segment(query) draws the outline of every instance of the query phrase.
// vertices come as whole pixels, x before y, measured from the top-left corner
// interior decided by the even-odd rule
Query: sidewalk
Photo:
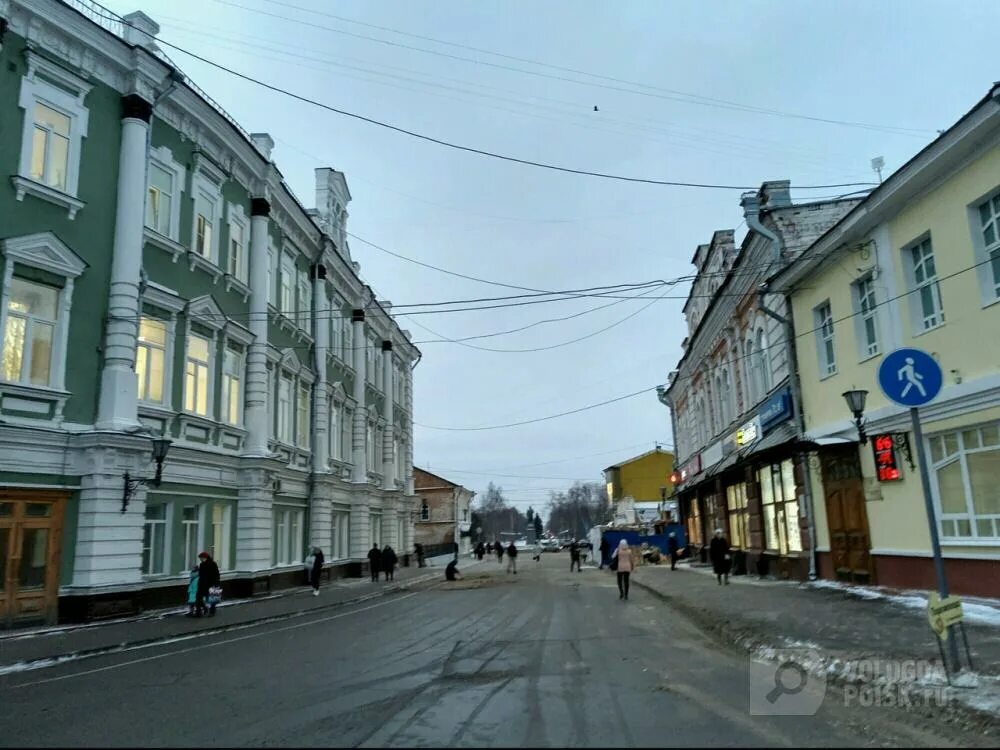
[[[873,587],[845,586],[826,581],[807,583],[761,580],[753,576],[731,577],[729,586],[719,586],[710,568],[680,566],[673,572],[668,565],[644,565],[633,573],[633,584],[658,595],[708,633],[764,660],[784,659],[789,651],[802,653],[810,663],[803,666],[815,674],[844,683],[855,680],[859,662],[875,663],[877,669],[891,668],[885,660],[940,660],[938,643],[929,626],[926,611],[926,597],[914,592],[896,596]],[[965,626],[979,687],[974,690],[953,689],[950,693],[967,707],[996,714],[1000,709],[1000,609],[994,600],[965,601]]]
[[[32,668],[53,662],[113,652],[185,637],[195,637],[297,616],[357,602],[403,590],[414,584],[443,578],[443,563],[428,562],[428,568],[406,567],[397,569],[394,581],[373,583],[369,578],[341,578],[322,586],[319,596],[314,597],[309,586],[295,587],[264,597],[223,601],[214,617],[190,618],[185,616],[187,606],[149,612],[136,617],[109,621],[18,630],[0,631],[0,675]]]

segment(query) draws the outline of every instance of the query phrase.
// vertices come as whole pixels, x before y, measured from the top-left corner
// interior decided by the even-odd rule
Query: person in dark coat
[[[570,571],[572,572],[575,566],[579,573],[581,569],[581,551],[580,546],[577,540],[573,540],[570,546],[570,552],[571,564]]]
[[[516,558],[519,551],[513,541],[508,546],[506,552],[508,557],[507,572],[517,574],[516,565]]]
[[[379,579],[379,573],[381,569],[381,558],[382,554],[377,544],[374,544],[372,548],[367,555],[369,562],[372,582],[377,582]]]
[[[477,560],[481,561],[484,557],[486,550],[484,544],[480,541],[477,545],[475,551]]]
[[[498,564],[503,565],[504,549],[501,543],[498,541],[494,543],[494,547],[498,560]]]
[[[325,559],[323,553],[319,547],[313,547],[312,552],[313,559],[312,566],[310,570],[310,584],[313,589],[313,595],[317,597],[319,593],[320,579]]]
[[[679,543],[676,537],[676,532],[670,532],[668,537],[667,546],[668,551],[671,561],[671,570],[676,570],[676,565],[679,555]]]
[[[397,556],[391,546],[385,545],[381,554],[381,568],[385,575],[385,581],[394,580],[394,570],[398,560]]]
[[[457,568],[457,560],[452,559],[446,567],[445,576],[447,581],[461,580],[462,576]]]
[[[599,548],[601,556],[600,568],[603,569],[605,562],[608,558],[609,553],[610,549],[610,545],[608,541],[602,536]]]
[[[424,555],[423,545],[419,543],[415,543],[414,547],[414,551],[417,557],[418,567],[422,568],[426,566]]]
[[[715,529],[715,535],[711,541],[710,546],[709,554],[719,585],[722,585],[724,579],[726,586],[729,583],[728,578],[730,567],[730,557],[729,553],[730,545],[723,533],[722,529]]]
[[[206,602],[211,588],[219,585],[221,580],[219,568],[209,553],[203,551],[198,556],[200,561],[199,566],[198,585],[195,612],[196,617],[202,616],[207,608],[209,616],[214,616],[216,612],[216,604],[213,600],[206,608]]]

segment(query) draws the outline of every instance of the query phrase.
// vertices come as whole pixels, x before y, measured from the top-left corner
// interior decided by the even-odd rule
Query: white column
[[[268,290],[269,202],[263,198],[253,198],[251,207],[250,250],[249,266],[250,270],[250,288],[249,327],[254,336],[247,353],[245,403],[245,422],[248,432],[243,455],[259,457],[269,456],[268,439],[268,383],[266,365],[268,315],[267,308]]]
[[[137,426],[137,379],[134,367],[139,308],[139,285],[142,262],[148,128],[153,106],[137,94],[122,96],[123,117],[118,169],[115,228],[107,321],[105,328],[104,354],[98,410],[97,428],[107,430],[121,430]]]
[[[313,266],[312,292],[313,310],[312,310],[315,359],[314,364],[317,378],[313,392],[313,412],[312,459],[314,472],[329,472],[329,410],[327,393],[328,367],[327,361],[331,320],[330,304],[326,294],[326,285],[318,271],[320,264]]]
[[[412,424],[413,405],[412,370],[404,371],[404,397],[407,415],[404,419],[405,423],[402,426],[406,440],[405,455],[405,495],[414,497],[415,493],[413,474],[413,435]]]
[[[366,354],[367,340],[364,329],[365,314],[363,309],[352,310],[354,376],[353,395],[355,402],[352,439],[353,468],[351,482],[358,484],[366,484],[368,480],[367,453],[366,447],[368,411],[366,404]]]
[[[382,461],[383,489],[389,491],[395,490],[394,454],[393,395],[393,377],[392,342],[387,340],[382,342],[383,374],[383,417],[385,421],[385,426],[383,432]],[[393,519],[393,526],[395,529],[395,519]]]
[[[266,467],[273,462],[244,459],[239,471],[238,518],[236,533],[236,561],[237,569],[244,572],[267,570],[271,567],[273,530],[272,530],[273,518],[272,514],[273,490],[271,485],[272,473]]]

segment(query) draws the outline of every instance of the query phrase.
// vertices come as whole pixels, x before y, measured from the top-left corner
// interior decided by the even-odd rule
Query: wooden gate
[[[67,494],[43,490],[0,489],[0,602],[0,627],[7,627],[24,622],[38,621],[55,622],[58,614],[58,583],[62,524]]]
[[[875,583],[874,567],[870,552],[871,546],[866,504],[857,446],[851,445],[825,449],[821,454],[821,465],[834,574],[838,580],[866,584]]]

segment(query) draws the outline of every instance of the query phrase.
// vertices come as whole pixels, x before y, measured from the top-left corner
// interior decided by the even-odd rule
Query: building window
[[[428,521],[430,517],[430,510],[428,504],[423,500],[421,507],[421,521]]]
[[[161,404],[164,399],[165,367],[167,323],[150,317],[141,316],[137,342],[135,367],[138,384],[138,397],[140,401]]]
[[[939,527],[942,538],[961,540],[1000,540],[1000,496],[996,479],[1000,474],[1000,421],[990,424],[932,436],[929,440],[932,467],[935,475],[935,493],[940,513]]]
[[[340,405],[335,403],[331,399],[329,410],[328,443],[328,455],[331,460],[339,460],[340,456],[341,428],[339,423],[340,409]]]
[[[293,384],[291,375],[283,373],[279,377],[278,390],[278,425],[277,429],[278,440],[288,444],[292,443],[293,431],[293,408],[292,404],[293,392]]]
[[[945,322],[942,299],[936,272],[935,260],[930,238],[908,249],[913,282],[916,294],[912,295],[917,312],[918,330],[926,331],[941,325]]]
[[[376,470],[376,449],[375,426],[372,422],[367,423],[366,439],[368,471],[372,472]]]
[[[310,414],[310,389],[308,385],[304,384],[300,384],[298,391],[296,424],[297,446],[304,448],[309,448],[310,426],[309,420]]]
[[[196,195],[195,206],[195,219],[194,250],[198,255],[213,261],[215,256],[214,249],[217,206],[213,195],[200,189]]]
[[[161,575],[167,573],[166,540],[166,530],[167,506],[163,504],[155,504],[147,503],[145,511],[142,566],[143,575]]]
[[[382,547],[382,512],[372,512],[370,515],[370,527],[371,543],[380,547]]]
[[[870,276],[860,280],[855,284],[856,310],[860,314],[858,317],[860,352],[862,359],[874,356],[880,352],[877,307],[874,280]]]
[[[353,463],[353,424],[354,412],[352,408],[344,406],[342,425],[341,454],[341,459],[346,462]]]
[[[763,467],[758,473],[761,490],[761,497],[764,519],[765,545],[768,550],[775,550],[781,555],[802,551],[801,536],[799,529],[798,506],[794,474],[794,464],[790,458],[781,463]]]
[[[757,374],[757,381],[760,387],[760,396],[762,397],[768,393],[772,387],[770,365],[770,359],[769,348],[766,334],[763,328],[759,328],[756,335],[756,340],[754,349],[755,355],[755,367]]]
[[[226,345],[223,358],[222,404],[222,417],[225,422],[234,425],[241,425],[242,409],[242,380],[244,364],[244,353],[231,345]]]
[[[748,516],[748,504],[744,483],[733,485],[726,487],[729,527],[729,540],[732,547],[740,549],[747,549],[749,545]]]
[[[274,507],[272,562],[276,565],[286,565],[301,562],[303,549],[303,524],[304,512],[298,509]]]
[[[149,165],[149,182],[146,199],[146,226],[162,235],[171,236],[171,215],[174,197],[173,174],[157,164],[152,162]]]
[[[287,316],[293,315],[295,308],[294,296],[295,282],[295,272],[294,261],[289,257],[283,254],[280,277],[279,312]]]
[[[832,375],[837,372],[834,338],[834,328],[831,305],[828,301],[814,309],[814,316],[817,340],[817,348],[819,359],[819,370],[821,379]]]
[[[760,398],[759,382],[756,371],[755,363],[756,353],[754,349],[754,343],[752,338],[748,338],[745,343],[744,354],[745,386],[745,399],[748,406],[755,404]]]
[[[349,317],[345,315],[342,319],[343,328],[342,345],[342,359],[349,366],[353,367],[353,326]]]
[[[331,540],[331,545],[330,560],[336,560],[346,559],[350,557],[350,515],[349,511],[333,510],[332,515]]]
[[[53,354],[58,314],[60,290],[54,287],[30,281],[17,277],[12,277],[9,284],[3,348],[3,377],[6,381],[46,387],[50,385],[53,373]]]
[[[34,121],[33,126],[30,168],[30,178],[63,192],[67,191],[67,176],[69,164],[69,148],[72,117],[40,102],[35,102],[33,114]]]
[[[978,214],[984,245],[985,255],[982,260],[989,260],[987,267],[990,283],[991,299],[1000,298],[1000,193],[978,206]]]
[[[246,228],[246,222],[240,218],[241,211],[230,205],[228,273],[243,283],[247,283]]]
[[[212,532],[212,545],[209,552],[221,570],[230,570],[233,566],[231,550],[232,512],[231,505],[224,503],[215,503],[211,506],[212,510],[211,524]]]
[[[211,340],[194,333],[188,333],[187,345],[185,377],[185,411],[202,416],[209,417],[209,399],[211,356]]]
[[[311,288],[307,273],[300,270],[298,285],[298,324],[301,329],[310,333],[311,299]]]
[[[341,320],[338,316],[336,308],[332,305],[328,305],[329,309],[330,323],[330,335],[329,350],[332,355],[338,358],[341,358]],[[318,319],[323,317],[319,315]]]
[[[200,507],[196,505],[183,506],[181,520],[184,544],[184,559],[185,569],[180,572],[185,572],[198,565],[198,556],[201,551],[200,547],[202,539],[201,528],[201,518]]]

